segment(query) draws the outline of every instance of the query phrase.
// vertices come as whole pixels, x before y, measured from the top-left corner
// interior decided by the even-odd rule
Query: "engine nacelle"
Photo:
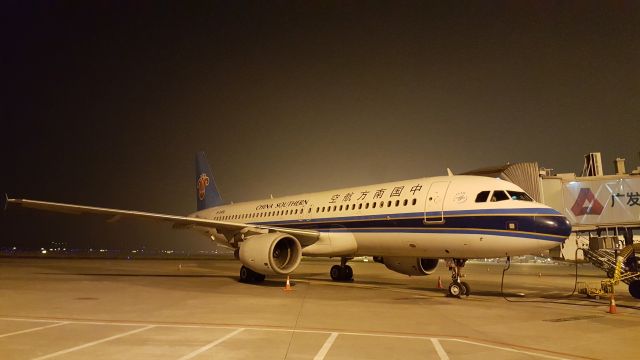
[[[438,264],[439,259],[406,257],[374,257],[374,261],[384,264],[390,270],[403,274],[411,276],[422,276],[432,274]]]
[[[276,232],[251,236],[244,240],[241,244],[238,253],[238,258],[241,263],[252,270],[261,274],[282,275],[288,274],[295,270],[301,261],[302,253],[301,245],[296,238],[286,234]]]

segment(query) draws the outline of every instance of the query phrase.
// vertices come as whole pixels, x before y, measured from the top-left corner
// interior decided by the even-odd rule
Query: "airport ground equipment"
[[[636,243],[625,247],[619,251],[607,249],[592,250],[588,249],[583,249],[585,258],[589,260],[593,265],[606,272],[609,279],[602,281],[601,289],[612,287],[620,282],[626,283],[629,287],[629,292],[635,299],[640,299],[640,283],[639,260],[635,253],[640,253],[640,244]],[[593,291],[594,294],[598,291]]]
[[[594,287],[585,282],[578,282],[576,286],[579,294],[584,294],[591,298],[598,300],[602,297],[611,293],[612,292],[612,288],[609,280],[604,280],[600,282],[600,287]]]

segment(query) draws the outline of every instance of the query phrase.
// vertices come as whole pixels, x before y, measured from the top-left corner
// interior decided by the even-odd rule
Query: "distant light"
[[[43,250],[45,249],[41,250],[42,255],[43,254],[46,254],[47,252],[47,250]]]

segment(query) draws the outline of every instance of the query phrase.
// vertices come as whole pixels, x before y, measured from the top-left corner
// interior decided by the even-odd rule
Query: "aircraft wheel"
[[[448,291],[449,295],[452,296],[460,298],[463,292],[463,287],[460,283],[456,282],[452,282],[449,286]]]
[[[470,294],[470,287],[468,283],[466,282],[461,282],[462,287],[464,291],[463,291],[462,295],[464,295],[468,297]]]
[[[242,266],[240,270],[240,282],[249,283],[258,283],[264,281],[266,276],[263,274],[258,273],[244,266]]]
[[[248,283],[252,282],[253,275],[252,277],[252,275],[253,271],[248,268],[244,266],[242,266],[240,270],[240,282]]]
[[[640,299],[640,280],[633,280],[629,285],[629,289],[628,287],[629,292],[632,296],[633,297],[637,299]]]
[[[349,265],[345,265],[344,270],[344,280],[353,280],[353,270]]]
[[[338,265],[333,265],[330,271],[330,275],[333,281],[342,281],[344,278],[345,273],[342,267]]]

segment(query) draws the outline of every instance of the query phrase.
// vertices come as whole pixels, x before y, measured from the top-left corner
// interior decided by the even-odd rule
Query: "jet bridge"
[[[552,169],[544,169],[534,162],[516,163],[470,171],[463,174],[497,177],[514,183],[522,188],[537,201],[545,204],[563,213],[571,221],[573,233],[562,245],[549,251],[549,256],[559,260],[576,261],[588,261],[611,276],[616,264],[616,252],[630,246],[633,250],[628,256],[627,265],[621,269],[629,283],[638,280],[636,250],[633,244],[640,244],[640,239],[633,231],[640,232],[640,166],[630,173],[626,173],[624,159],[615,159],[616,174],[604,176],[600,153],[591,153],[586,155],[582,174],[566,173],[552,174]]]

